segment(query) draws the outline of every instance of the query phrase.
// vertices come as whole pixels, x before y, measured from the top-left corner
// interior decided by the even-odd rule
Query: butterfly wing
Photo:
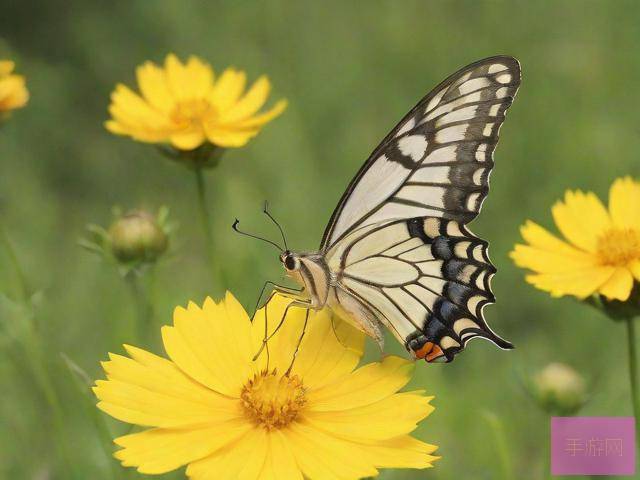
[[[511,344],[497,336],[486,324],[482,312],[484,306],[494,301],[489,282],[495,271],[487,253],[487,243],[471,233],[465,225],[475,218],[488,191],[488,182],[500,126],[520,84],[520,66],[512,57],[500,56],[478,61],[453,74],[418,103],[379,145],[352,181],[332,216],[321,246],[331,270],[337,274],[339,290],[375,314],[416,357],[433,361],[441,357],[449,361],[474,337],[487,338],[503,348],[512,348]]]
[[[321,251],[326,252],[350,231],[387,220],[428,216],[454,219],[464,225],[475,218],[488,191],[489,174],[493,165],[492,154],[498,140],[499,130],[520,84],[520,66],[516,59],[506,56],[497,56],[475,62],[450,76],[427,95],[406,115],[373,152],[351,182],[333,213],[322,239]]]
[[[374,312],[379,321],[385,325],[405,347],[417,357],[433,361],[441,357],[449,361],[474,337],[486,338],[503,348],[512,348],[511,344],[495,334],[484,320],[482,311],[485,305],[495,302],[489,283],[495,270],[488,257],[487,242],[476,237],[463,225],[456,221],[435,217],[418,217],[407,220],[399,220],[373,225],[353,232],[339,242],[339,246],[328,259],[329,268],[337,272],[337,290],[343,295],[349,295],[363,306],[362,311]],[[343,302],[339,293],[337,300]]]

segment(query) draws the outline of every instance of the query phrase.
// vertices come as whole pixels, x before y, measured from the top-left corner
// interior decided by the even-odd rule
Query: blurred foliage
[[[518,378],[552,360],[573,364],[595,387],[585,415],[629,415],[623,327],[568,299],[554,300],[528,286],[507,257],[523,221],[530,217],[551,228],[550,206],[568,187],[592,189],[604,198],[613,178],[627,174],[639,176],[640,135],[637,90],[640,66],[635,48],[640,41],[640,3],[629,1],[454,1],[296,2],[290,1],[248,2],[115,0],[110,2],[29,0],[4,2],[0,19],[0,56],[16,59],[18,72],[26,75],[32,101],[0,130],[0,215],[34,290],[44,293],[35,317],[66,418],[65,440],[53,436],[45,401],[34,394],[33,379],[20,352],[0,355],[0,382],[4,386],[0,406],[0,478],[48,478],[56,463],[55,441],[68,441],[78,478],[111,479],[114,469],[101,447],[94,419],[86,410],[68,364],[94,378],[101,376],[99,362],[130,339],[136,311],[118,274],[76,245],[86,223],[108,224],[112,204],[152,210],[166,204],[181,226],[176,234],[177,256],[158,268],[154,298],[156,326],[170,321],[173,308],[190,300],[201,302],[212,288],[209,283],[191,175],[150,147],[108,134],[103,127],[110,92],[117,82],[134,83],[134,67],[148,58],[159,63],[170,50],[183,57],[194,52],[219,70],[230,64],[247,70],[252,79],[264,72],[271,76],[277,96],[289,98],[290,107],[246,148],[228,152],[217,169],[207,172],[217,240],[226,285],[251,309],[263,280],[282,278],[280,263],[271,247],[235,236],[230,227],[236,216],[251,230],[277,234],[261,213],[262,202],[268,198],[295,249],[316,249],[328,217],[350,178],[378,142],[419,98],[454,70],[477,59],[500,53],[515,55],[523,65],[522,88],[502,130],[490,196],[472,230],[491,242],[491,255],[499,271],[493,283],[498,303],[485,311],[492,326],[517,346],[507,353],[477,341],[451,365],[419,365],[412,386],[435,394],[436,412],[420,426],[417,435],[440,446],[441,461],[430,472],[385,472],[381,478],[486,479],[500,477],[498,449],[480,411],[491,411],[500,418],[517,478],[543,478],[548,446],[548,419],[525,394]],[[16,288],[11,263],[0,252],[0,290],[12,296]],[[113,433],[125,433],[129,427],[107,420]],[[158,330],[146,346],[160,352]],[[402,353],[402,347],[389,340],[389,351]],[[0,323],[16,321],[2,309]],[[161,478],[183,478],[181,472]],[[371,347],[370,359],[380,355]]]

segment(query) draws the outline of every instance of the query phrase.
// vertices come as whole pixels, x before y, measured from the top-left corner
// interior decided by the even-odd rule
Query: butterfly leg
[[[292,369],[298,353],[302,341],[305,335],[308,322],[310,313],[310,309],[308,307],[306,310],[305,318],[301,334],[299,338],[290,364],[284,376],[289,376]]]
[[[265,327],[263,340],[258,352],[253,356],[253,361],[256,361],[264,349],[267,353],[267,369],[269,362],[269,356],[268,343],[271,338],[277,333],[284,323],[290,308],[295,307],[304,308],[308,310],[311,306],[311,301],[303,297],[298,294],[285,291],[283,292],[274,287],[274,291],[270,295],[265,305]],[[268,331],[268,304],[271,299],[277,292],[288,298],[292,298],[294,300],[287,305],[279,322],[275,329],[269,334]]]
[[[253,313],[251,317],[253,319],[256,313],[259,308],[260,302],[268,286],[270,285],[274,288],[274,292],[277,288],[279,290],[288,292],[290,294],[300,293],[303,289],[297,289],[284,286],[275,283],[271,281],[267,280],[263,285],[258,298],[255,305]],[[267,300],[262,306],[266,305],[273,295],[273,293],[271,293]]]

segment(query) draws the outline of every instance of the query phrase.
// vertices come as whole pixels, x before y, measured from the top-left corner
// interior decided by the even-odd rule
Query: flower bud
[[[587,399],[586,385],[582,376],[576,371],[568,365],[561,363],[550,363],[533,377],[533,392],[538,402],[543,409],[551,414],[564,415],[570,415],[576,413],[585,403]]]
[[[117,259],[123,262],[139,261],[150,262],[154,261],[168,248],[168,237],[153,216],[143,211],[133,211],[114,221],[108,231],[108,235],[112,252]]]

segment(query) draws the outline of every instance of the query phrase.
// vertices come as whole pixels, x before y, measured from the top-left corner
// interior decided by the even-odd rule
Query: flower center
[[[277,376],[275,371],[271,372],[265,371],[254,376],[243,388],[241,394],[242,407],[247,415],[251,420],[269,430],[276,428],[283,428],[295,420],[299,412],[306,402],[305,391],[300,378],[296,376]]]
[[[178,102],[171,113],[171,119],[176,123],[182,125],[187,126],[194,122],[202,122],[206,119],[216,115],[216,110],[206,99],[190,99]]]
[[[625,266],[631,261],[640,258],[640,232],[634,229],[623,229],[611,228],[598,237],[597,242],[597,254],[602,264],[612,266]]]

